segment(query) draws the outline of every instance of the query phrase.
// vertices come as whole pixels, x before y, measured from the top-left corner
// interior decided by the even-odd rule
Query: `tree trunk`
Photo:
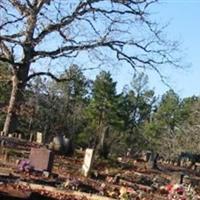
[[[106,141],[107,136],[108,138],[109,132],[109,127],[106,127],[101,134],[101,136],[99,146],[98,153],[99,151],[99,156],[105,159],[109,158],[108,157],[108,156],[110,149],[107,144]]]
[[[157,165],[157,160],[159,156],[159,154],[158,153],[152,152],[152,153],[148,162],[148,168],[151,169],[159,169]]]
[[[12,81],[12,89],[9,103],[7,111],[6,119],[4,123],[3,131],[4,135],[8,135],[8,133],[10,133],[15,132],[18,126],[18,114],[20,111],[20,105],[22,104],[23,100],[23,93],[28,75],[30,65],[28,64],[23,65],[25,66],[20,66],[20,68],[18,70],[13,72]]]
[[[16,104],[19,92],[19,81],[16,75],[13,75],[12,80],[12,89],[9,104],[7,111],[6,119],[4,124],[3,131],[4,135],[8,135],[9,132],[13,132],[16,128],[17,124],[16,109]]]

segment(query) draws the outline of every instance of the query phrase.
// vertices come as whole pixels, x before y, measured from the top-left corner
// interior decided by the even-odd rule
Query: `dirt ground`
[[[65,156],[55,155],[52,174],[46,176],[41,172],[32,171],[28,172],[19,171],[17,167],[16,161],[20,159],[28,158],[31,147],[39,147],[39,145],[25,141],[10,140],[0,148],[0,199],[25,199],[34,200],[38,199],[79,200],[95,199],[100,200],[107,200],[116,199],[127,200],[131,199],[144,200],[149,200],[176,199],[168,194],[171,192],[167,190],[167,186],[178,184],[180,180],[180,176],[184,174],[185,186],[193,188],[190,197],[185,197],[185,200],[194,199],[200,199],[200,174],[193,170],[181,167],[159,163],[159,170],[148,170],[146,162],[125,157],[118,159],[100,160],[96,159],[94,160],[92,169],[89,177],[84,177],[81,172],[81,168],[83,163],[84,151],[77,150],[73,156]]]

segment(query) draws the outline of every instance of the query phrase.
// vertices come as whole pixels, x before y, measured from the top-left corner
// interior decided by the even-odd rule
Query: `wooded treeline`
[[[59,78],[64,81],[57,82],[57,81],[38,76],[31,81],[23,93],[23,98],[26,101],[21,106],[16,106],[15,111],[18,116],[18,132],[22,133],[24,137],[29,138],[30,134],[39,131],[44,132],[47,143],[57,134],[63,134],[72,139],[77,147],[96,147],[102,156],[106,157],[110,154],[122,154],[126,152],[129,147],[136,151],[147,149],[154,150],[167,157],[173,157],[183,151],[198,152],[200,149],[199,141],[200,99],[194,96],[181,99],[173,90],[166,91],[160,98],[156,96],[153,90],[148,88],[148,77],[142,73],[136,74],[133,78],[129,86],[125,86],[122,91],[117,92],[116,87],[117,83],[113,80],[110,72],[104,71],[100,72],[93,81],[88,79],[77,65],[71,65]],[[11,87],[11,82],[9,82],[11,74],[8,67],[1,63],[0,102],[1,109],[0,118],[0,128],[3,129]]]

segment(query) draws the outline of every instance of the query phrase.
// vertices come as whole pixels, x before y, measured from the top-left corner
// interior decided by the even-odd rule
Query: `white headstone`
[[[22,137],[22,134],[19,133],[18,135],[18,139],[20,139],[21,141]]]
[[[41,132],[37,132],[36,137],[36,141],[37,143],[42,144],[43,142],[43,134]]]
[[[91,169],[92,165],[94,150],[95,149],[88,149],[90,148],[86,149],[85,153],[84,162],[82,167],[83,175],[87,177],[88,176]]]
[[[8,137],[11,138],[12,138],[12,134],[8,134]]]
[[[4,132],[2,130],[0,133],[0,136],[4,136]]]

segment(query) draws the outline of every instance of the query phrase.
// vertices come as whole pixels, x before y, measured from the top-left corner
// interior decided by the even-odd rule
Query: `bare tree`
[[[37,75],[47,75],[56,78],[53,74],[45,70],[44,63],[50,60],[49,67],[55,68],[55,61],[59,59],[63,60],[67,63],[72,57],[80,60],[95,51],[95,55],[103,60],[103,55],[110,55],[121,63],[126,62],[134,68],[140,67],[143,68],[150,68],[155,70],[159,73],[159,65],[168,64],[172,64],[177,65],[172,56],[172,51],[176,49],[176,44],[162,39],[162,26],[160,30],[157,24],[153,22],[149,19],[149,10],[150,6],[157,2],[154,0],[58,0],[0,0],[0,61],[9,64],[12,69],[12,90],[5,123],[3,131],[7,134],[15,129],[16,115],[15,108],[19,106],[23,99],[22,93],[28,81]],[[33,74],[35,67],[39,68],[39,72]]]

